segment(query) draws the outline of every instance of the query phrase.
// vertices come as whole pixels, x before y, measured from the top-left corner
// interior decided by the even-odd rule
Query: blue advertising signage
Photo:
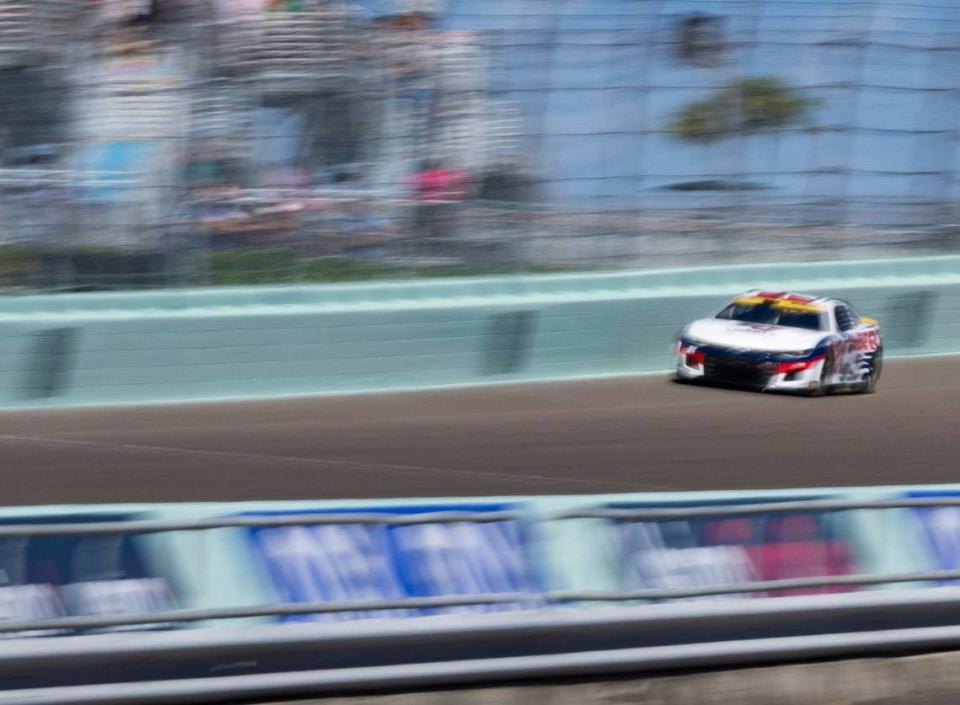
[[[342,524],[249,529],[249,538],[280,599],[285,602],[329,602],[391,600],[418,597],[518,593],[531,593],[535,590],[524,527],[514,519],[491,522],[430,523],[409,525]],[[380,616],[400,617],[453,612],[516,609],[518,604],[499,605],[308,615],[286,618],[293,621],[338,620]],[[353,510],[360,512],[402,514],[450,511],[478,513],[519,509],[519,505],[474,505],[470,506],[426,506]],[[350,514],[343,511],[321,513]]]
[[[925,507],[913,508],[909,510],[918,521],[922,542],[935,564],[933,568],[941,570],[960,570],[960,506],[944,506],[942,507]],[[904,494],[908,498],[934,498],[938,497],[954,499],[960,497],[960,491],[917,491]],[[960,581],[944,581],[939,584],[960,585]]]
[[[148,614],[177,608],[177,600],[171,580],[155,572],[140,540],[132,536],[106,535],[89,536],[63,535],[0,539],[0,620],[22,622],[58,617]],[[5,519],[0,524],[9,525],[103,522],[122,521],[136,517],[114,514],[82,515],[76,516],[32,517],[28,519]],[[110,630],[146,629],[169,625],[142,625],[135,627],[117,627]]]

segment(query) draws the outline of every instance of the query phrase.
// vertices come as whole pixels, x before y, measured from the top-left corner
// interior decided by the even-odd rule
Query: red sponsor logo
[[[847,542],[825,534],[813,515],[800,516],[768,518],[759,523],[745,519],[734,519],[712,522],[705,527],[705,537],[710,544],[740,545],[745,549],[758,579],[765,581],[799,578],[857,575],[860,571],[852,546]],[[769,594],[776,596],[821,594],[854,591],[858,587],[837,585],[811,588],[777,591]]]
[[[880,334],[875,330],[856,332],[851,339],[847,341],[847,352],[863,352],[874,351],[879,347],[880,341]]]

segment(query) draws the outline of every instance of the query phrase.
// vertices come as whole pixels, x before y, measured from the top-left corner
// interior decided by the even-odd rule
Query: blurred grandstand
[[[958,217],[960,22],[957,0],[838,3],[821,0],[633,0],[406,0],[1,0],[0,7],[0,216],[0,286],[61,289],[332,279],[404,273],[681,265],[725,261],[861,257],[960,250]]]

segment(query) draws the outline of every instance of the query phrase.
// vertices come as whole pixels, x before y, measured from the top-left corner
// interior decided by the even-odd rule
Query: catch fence
[[[960,163],[956,101],[960,63],[960,26],[953,2],[840,4],[823,1],[644,3],[478,0],[399,5],[371,0],[306,0],[266,9],[256,2],[161,1],[134,12],[135,3],[4,3],[0,18],[0,96],[7,96],[0,120],[0,274],[7,288],[68,289],[317,280],[557,268],[650,267],[724,262],[860,258],[960,250],[957,174]]]

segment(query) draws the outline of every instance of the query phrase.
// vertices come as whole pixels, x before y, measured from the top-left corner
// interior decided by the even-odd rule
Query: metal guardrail
[[[960,588],[937,590],[788,598],[776,601],[741,601],[709,604],[697,603],[588,610],[546,614],[534,613],[341,624],[308,624],[183,632],[164,632],[0,642],[0,702],[42,704],[204,702],[303,695],[324,696],[347,691],[364,692],[552,677],[593,676],[743,664],[952,648],[960,642]],[[178,663],[182,677],[170,679],[169,669]]]
[[[763,514],[818,513],[863,510],[880,510],[917,508],[960,507],[960,498],[950,497],[924,497],[887,500],[825,500],[766,502],[761,503],[657,508],[604,508],[572,511],[556,515],[555,519],[579,519],[596,518],[616,520],[651,521],[667,521],[677,519],[736,517]]]
[[[181,609],[130,615],[95,615],[0,623],[0,634],[72,630],[81,632],[112,627],[299,615],[431,609],[488,605],[511,605],[531,609],[544,606],[594,602],[654,602],[755,593],[759,594],[834,587],[883,585],[960,580],[960,569],[921,572],[819,576],[718,584],[679,589],[648,589],[617,591],[569,591],[454,595],[387,600],[304,603],[201,609]],[[137,520],[133,521],[45,524],[0,525],[0,539],[66,535],[79,536],[125,535],[241,528],[274,528],[298,526],[361,525],[406,526],[439,523],[488,523],[520,520],[524,516],[518,511],[461,512],[454,511],[401,514],[369,512],[358,513],[333,511],[325,514],[270,516],[233,516],[188,520]],[[606,508],[565,512],[544,518],[548,520],[594,519],[648,521],[777,514],[948,507],[960,507],[960,498],[932,497],[873,501],[825,500],[771,502],[701,507],[640,508]]]
[[[367,611],[371,612],[507,604],[522,602],[532,605],[543,600],[539,595],[524,593],[505,593],[501,594],[438,597],[420,597],[392,600],[380,600],[300,603],[215,609],[186,609],[147,613],[138,615],[65,617],[23,622],[0,622],[0,635],[21,632],[76,631],[104,629],[115,627],[181,623],[229,619],[327,614]]]
[[[765,593],[819,588],[960,580],[960,569],[896,574],[870,574],[847,576],[829,576],[749,582],[684,589],[658,589],[627,591],[520,593],[501,593],[361,601],[299,603],[228,608],[182,609],[131,615],[63,617],[23,622],[0,622],[0,634],[55,632],[82,632],[119,627],[183,623],[235,619],[403,610],[419,610],[477,606],[510,605],[527,610],[573,603],[604,602],[613,603],[636,602],[654,602],[755,593]]]
[[[415,525],[458,522],[487,523],[523,519],[523,514],[513,511],[457,512],[453,511],[404,514],[369,512],[353,512],[346,509],[319,514],[235,516],[185,520],[143,520],[108,522],[31,524],[0,524],[0,539],[36,536],[134,534],[182,531],[198,531],[228,528],[268,528],[300,526],[364,524],[371,525]],[[592,518],[641,521],[662,521],[693,518],[716,518],[765,514],[816,513],[861,510],[881,510],[915,508],[960,507],[960,497],[930,497],[887,500],[821,500],[659,508],[601,508],[559,513],[544,519],[549,520],[587,519]]]
[[[548,600],[558,602],[604,602],[673,600],[752,593],[760,593],[847,586],[865,586],[904,583],[960,580],[960,570],[944,570],[894,574],[873,574],[826,576],[746,582],[684,589],[659,589],[607,592],[564,592],[547,594]]]
[[[402,688],[734,664],[954,646],[960,644],[960,588],[865,592],[771,599],[663,602],[748,593],[767,594],[800,589],[960,580],[960,569],[922,572],[803,577],[675,589],[530,592],[248,606],[213,609],[181,609],[130,615],[93,615],[0,623],[0,635],[13,636],[25,631],[46,638],[0,640],[0,703],[108,703],[201,702],[255,696],[264,697]],[[70,535],[139,535],[166,532],[352,524],[402,526],[435,523],[522,521],[529,517],[521,511],[392,513],[374,511],[353,513],[347,508],[320,514],[226,516],[191,520],[151,520],[0,525],[0,539]],[[822,500],[745,503],[718,506],[594,508],[535,517],[536,522],[581,519],[654,522],[696,518],[930,508],[960,506],[960,497],[926,497],[875,501]],[[258,625],[196,630],[174,629],[192,622],[348,612],[394,613],[364,621]],[[444,613],[447,608],[496,605],[512,610],[501,614]],[[98,634],[99,630],[137,626],[162,627],[160,631]],[[389,618],[403,610],[437,611],[430,619]],[[609,603],[579,610],[588,603]]]
[[[60,536],[123,535],[181,531],[197,531],[230,528],[273,528],[297,526],[344,525],[354,524],[403,526],[438,523],[454,523],[458,522],[487,523],[520,519],[518,512],[495,511],[485,512],[432,512],[415,514],[359,513],[345,511],[311,515],[257,516],[240,516],[190,520],[153,520],[47,524],[21,524],[0,526],[0,539],[39,536]]]

